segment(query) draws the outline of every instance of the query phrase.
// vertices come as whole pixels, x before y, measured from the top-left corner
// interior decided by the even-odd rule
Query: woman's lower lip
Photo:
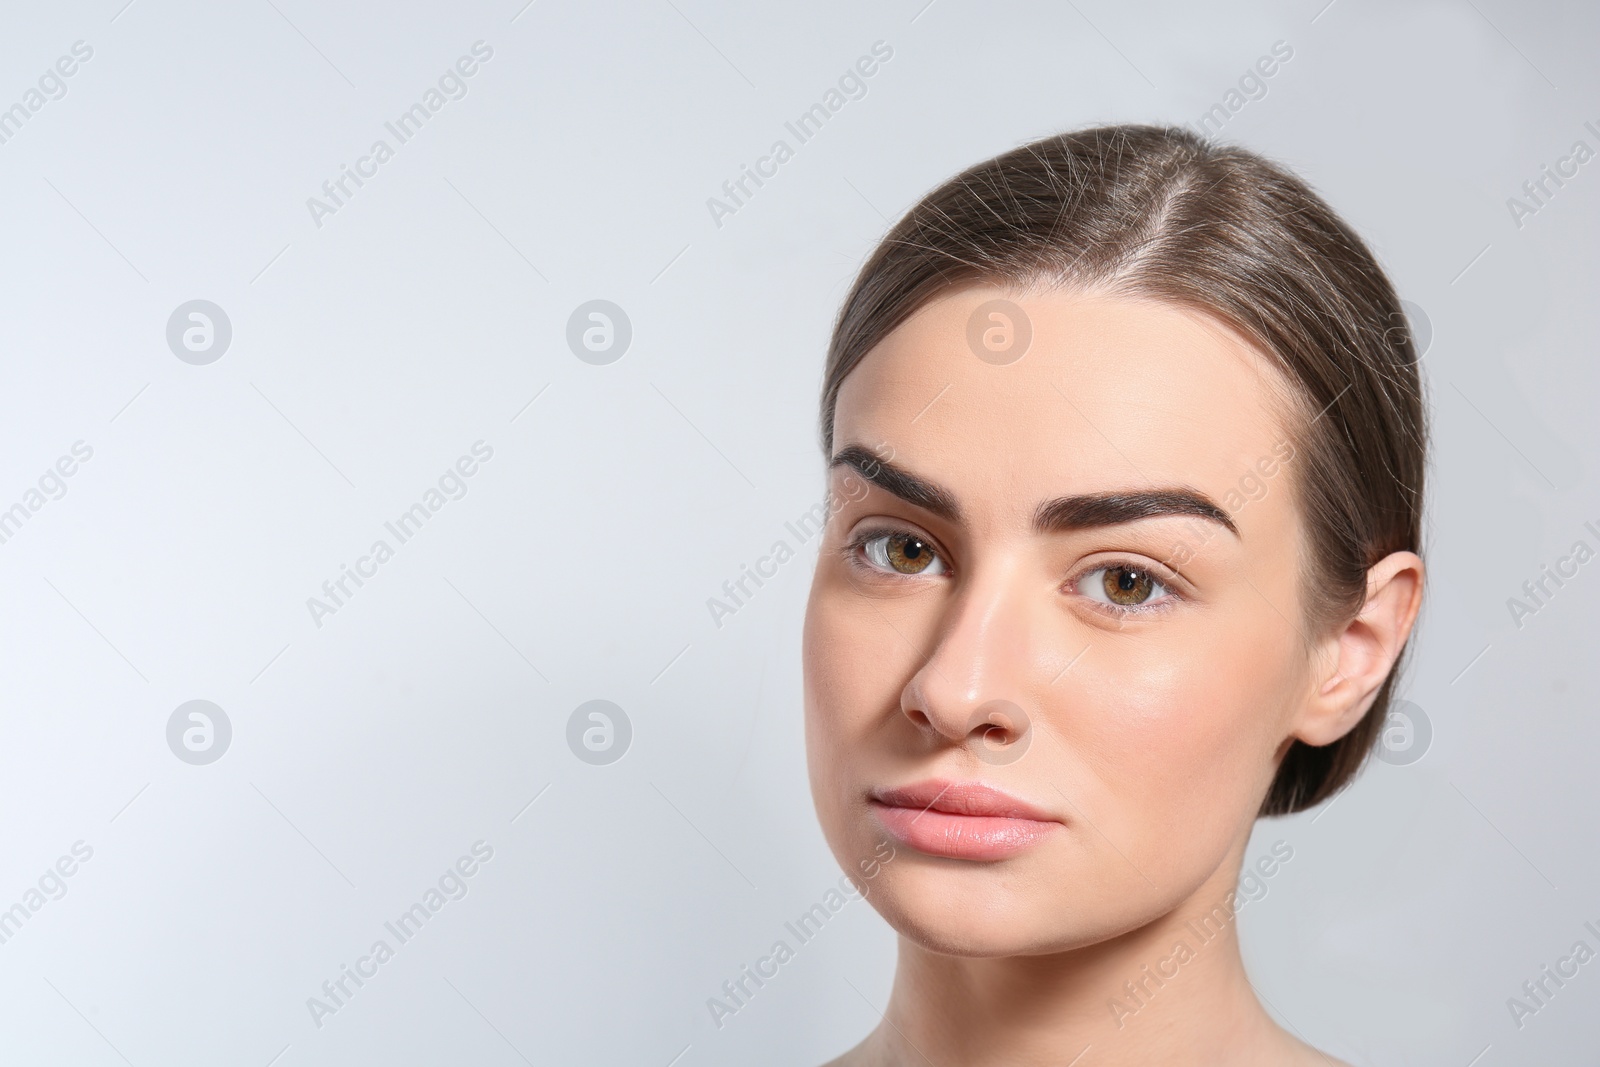
[[[995,860],[1013,855],[1038,843],[1054,830],[1062,828],[1060,823],[1008,817],[959,815],[928,809],[900,807],[884,804],[874,799],[868,802],[878,820],[891,835],[908,847],[932,855],[971,860]]]

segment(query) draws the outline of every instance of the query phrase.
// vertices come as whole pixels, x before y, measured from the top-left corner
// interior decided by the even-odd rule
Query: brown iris
[[[932,547],[925,541],[913,534],[907,533],[896,533],[887,536],[885,549],[888,563],[898,572],[908,574],[919,574],[930,565],[934,558]]]
[[[1122,606],[1136,606],[1149,599],[1154,583],[1148,572],[1130,567],[1117,566],[1106,568],[1102,582],[1105,593],[1112,603]]]

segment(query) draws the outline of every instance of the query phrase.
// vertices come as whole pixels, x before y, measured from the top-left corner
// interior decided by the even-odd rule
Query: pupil
[[[1127,607],[1139,604],[1148,599],[1152,592],[1153,581],[1144,571],[1130,567],[1110,567],[1104,572],[1103,587],[1106,594],[1114,603]]]
[[[908,540],[902,549],[902,553],[906,558],[914,560],[918,558],[922,551],[922,546],[920,542],[913,540]]]

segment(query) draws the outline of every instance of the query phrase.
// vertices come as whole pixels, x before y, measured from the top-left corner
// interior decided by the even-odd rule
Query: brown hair
[[[1077,130],[1027,144],[969,168],[927,194],[890,230],[859,273],[836,320],[824,377],[820,431],[825,454],[831,454],[836,400],[845,377],[883,338],[928,302],[953,286],[976,282],[1055,287],[1155,299],[1205,312],[1226,324],[1270,356],[1294,388],[1295,448],[1304,459],[1294,487],[1309,533],[1303,578],[1309,626],[1320,632],[1353,618],[1365,601],[1367,569],[1390,552],[1420,549],[1426,430],[1416,351],[1394,288],[1366,245],[1303,180],[1261,156],[1173,127],[1114,125]],[[1399,667],[1398,660],[1363,719],[1342,739],[1320,748],[1293,741],[1260,808],[1260,815],[1286,814],[1315,805],[1341,788],[1359,769],[1379,736]]]

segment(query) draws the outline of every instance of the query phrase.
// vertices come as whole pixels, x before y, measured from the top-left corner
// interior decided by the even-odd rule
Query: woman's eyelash
[[[934,542],[913,530],[899,527],[878,527],[865,530],[859,533],[843,547],[849,564],[874,574],[912,578],[930,574],[929,569],[936,562],[942,566],[931,574],[941,576],[948,574],[950,565],[943,552]],[[926,557],[928,563],[920,569],[900,569],[894,562],[897,557],[913,568]],[[868,547],[880,541],[886,542],[877,554],[869,552]],[[862,559],[875,554],[884,556],[883,561]]]
[[[1168,576],[1164,570],[1129,559],[1114,559],[1080,570],[1064,584],[1091,605],[1093,610],[1119,618],[1152,614],[1166,610],[1187,598],[1177,587],[1183,579]],[[918,532],[905,527],[874,527],[859,532],[842,547],[848,563],[873,575],[911,578],[930,575],[944,576],[951,566],[939,546]],[[929,562],[918,570],[915,566],[925,558]],[[884,542],[875,552],[868,548]],[[1089,581],[1100,574],[1099,582]],[[939,570],[930,570],[937,562]]]
[[[1167,576],[1156,568],[1125,559],[1099,562],[1080,571],[1064,584],[1093,605],[1094,610],[1117,617],[1148,614],[1164,611],[1187,598],[1176,587],[1178,580]],[[1137,598],[1128,603],[1118,603],[1118,597]],[[1158,597],[1150,595],[1155,588],[1161,590]],[[1098,582],[1092,580],[1097,575],[1104,575]],[[1105,599],[1099,599],[1094,593],[1102,594]]]

